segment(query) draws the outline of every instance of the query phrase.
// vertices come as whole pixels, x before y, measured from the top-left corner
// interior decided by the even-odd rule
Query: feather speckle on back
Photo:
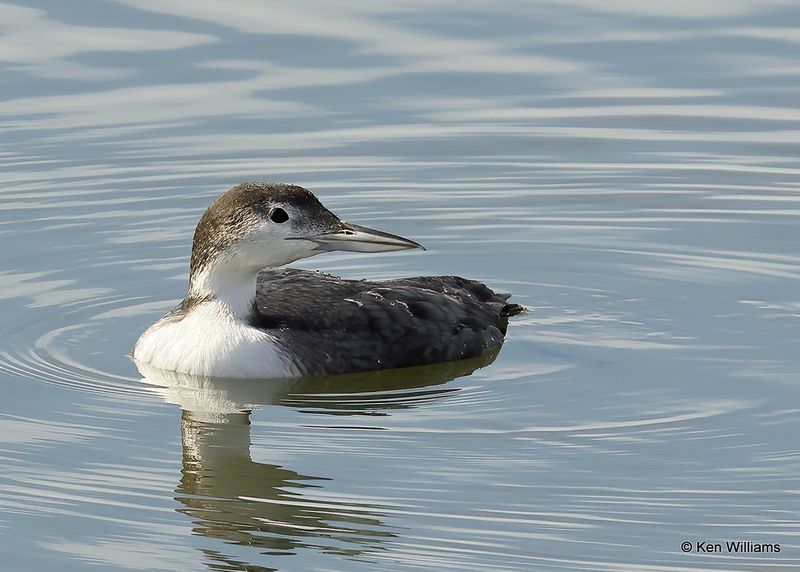
[[[320,273],[291,269],[269,269],[259,275],[252,325],[259,329],[278,332],[277,337],[297,355],[303,356],[303,363],[297,365],[306,374],[329,374],[401,367],[461,359],[479,355],[501,343],[506,330],[508,316],[518,312],[519,306],[506,304],[507,294],[497,294],[480,283],[455,276],[405,278],[385,281],[348,280]]]

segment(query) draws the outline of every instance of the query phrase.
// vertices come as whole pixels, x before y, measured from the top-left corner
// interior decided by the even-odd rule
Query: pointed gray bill
[[[416,242],[400,236],[349,223],[342,223],[340,228],[335,231],[301,238],[317,243],[316,249],[322,251],[346,251],[370,253],[379,252],[385,252],[417,248],[425,250],[423,246]]]

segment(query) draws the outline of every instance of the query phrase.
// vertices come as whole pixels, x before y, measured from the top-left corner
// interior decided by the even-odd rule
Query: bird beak
[[[302,238],[316,243],[316,250],[323,251],[345,251],[370,253],[379,252],[385,252],[417,248],[425,250],[423,246],[416,242],[399,236],[357,225],[343,222],[336,230],[329,232]]]

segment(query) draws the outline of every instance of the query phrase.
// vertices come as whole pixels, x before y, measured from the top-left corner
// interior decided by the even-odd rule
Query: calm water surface
[[[627,1],[362,3],[141,0],[15,3],[0,4],[0,257],[0,555],[3,571],[168,570],[608,570],[787,570],[800,568],[800,381],[800,166],[800,10],[794,2],[746,0],[660,3]],[[297,264],[346,276],[375,278],[443,273],[479,278],[531,309],[513,323],[501,353],[486,360],[370,376],[271,383],[213,381],[139,374],[127,355],[138,333],[184,296],[191,231],[209,200],[236,183],[257,178],[310,186],[341,217],[419,240],[429,252],[381,255],[325,255]],[[780,553],[698,554],[694,543],[730,540],[780,544]]]

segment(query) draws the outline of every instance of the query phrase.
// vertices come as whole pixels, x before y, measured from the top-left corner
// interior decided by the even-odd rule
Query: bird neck
[[[222,305],[224,309],[237,319],[245,319],[252,314],[255,300],[257,276],[260,269],[249,267],[244,267],[219,261],[210,264],[190,274],[189,296],[190,300],[206,301],[213,300]]]

